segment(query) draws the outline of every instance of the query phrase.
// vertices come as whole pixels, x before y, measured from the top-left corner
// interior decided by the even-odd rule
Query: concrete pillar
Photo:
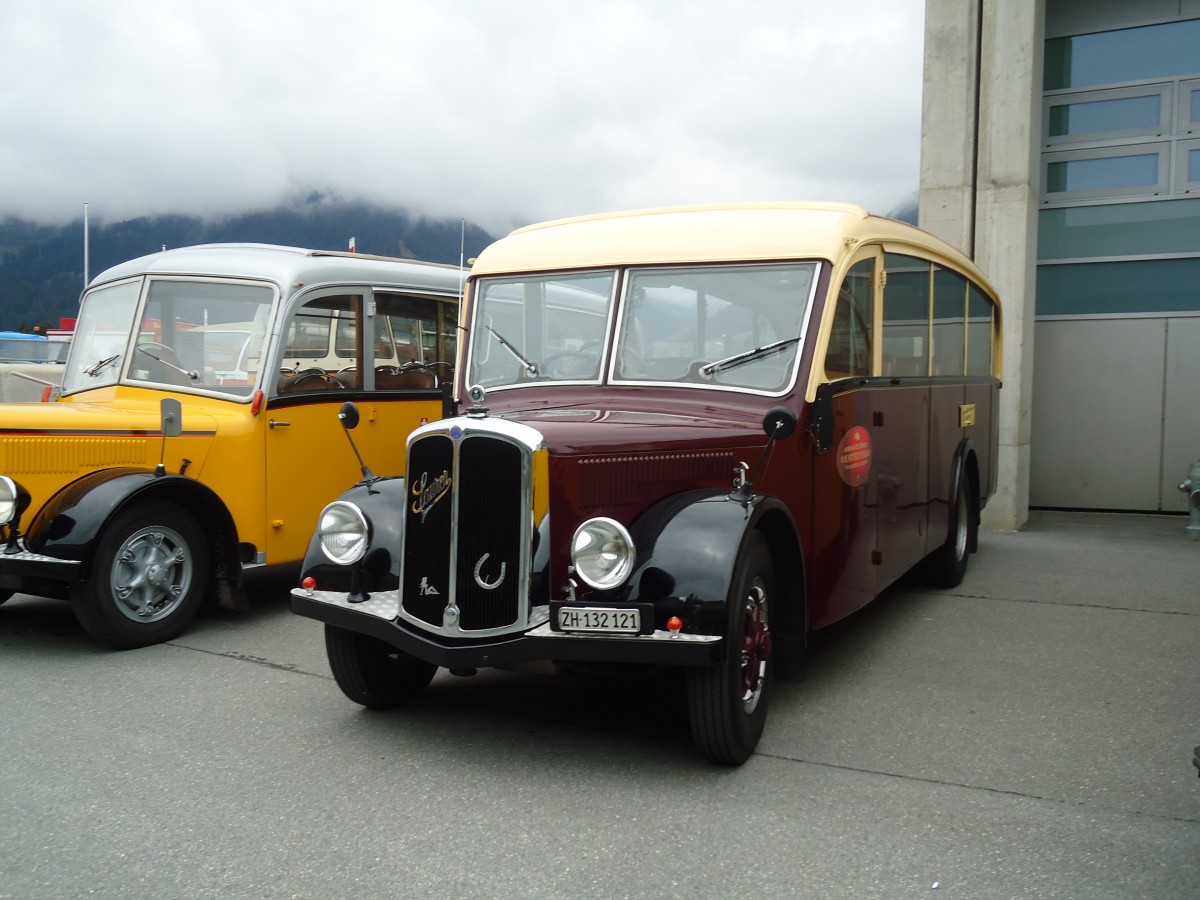
[[[1045,0],[927,0],[920,207],[920,224],[973,257],[997,289],[1003,306],[1003,388],[1001,395],[997,492],[984,512],[984,527],[996,530],[1018,530],[1028,516],[1037,212],[1040,186],[1039,150]]]

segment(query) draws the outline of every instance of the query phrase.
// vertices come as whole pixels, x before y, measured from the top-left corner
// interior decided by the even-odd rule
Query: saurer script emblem
[[[412,496],[415,498],[412,504],[412,512],[420,516],[422,523],[430,510],[449,492],[452,481],[448,471],[444,471],[430,480],[427,472],[423,472],[411,489]]]

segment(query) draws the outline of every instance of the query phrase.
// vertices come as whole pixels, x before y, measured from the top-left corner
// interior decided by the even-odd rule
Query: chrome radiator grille
[[[423,629],[450,636],[470,637],[519,630],[528,624],[528,558],[531,538],[530,455],[526,447],[477,423],[469,431],[457,426],[444,432],[424,434],[411,440],[408,456],[408,505],[405,515],[401,615]]]

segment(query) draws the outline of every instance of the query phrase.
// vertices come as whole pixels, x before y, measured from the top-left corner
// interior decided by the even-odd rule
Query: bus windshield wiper
[[[84,370],[84,374],[94,377],[98,375],[102,370],[116,361],[121,355],[117,353],[99,360],[90,367]]]
[[[497,331],[489,325],[485,323],[484,327],[493,334],[499,343],[525,368],[526,372],[529,376],[536,376],[538,372],[538,365],[529,361],[508,341]]]
[[[799,341],[799,336],[781,340],[748,350],[702,366],[699,371],[704,377],[709,377],[715,373],[736,367],[745,363],[763,358],[784,349],[788,346]]]
[[[139,346],[135,349],[166,367],[179,373],[191,381],[196,381],[199,377],[199,373],[193,370],[187,370],[151,352],[143,346]]]

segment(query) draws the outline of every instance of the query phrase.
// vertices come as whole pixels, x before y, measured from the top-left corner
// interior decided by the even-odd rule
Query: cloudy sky
[[[0,5],[0,214],[59,224],[81,217],[84,201],[94,222],[165,213],[214,216],[265,208],[316,191],[352,201],[366,200],[440,218],[465,218],[497,234],[529,221],[615,209],[695,202],[773,199],[844,199],[886,214],[916,189],[918,181],[923,0],[592,0],[112,0],[1,0]]]

